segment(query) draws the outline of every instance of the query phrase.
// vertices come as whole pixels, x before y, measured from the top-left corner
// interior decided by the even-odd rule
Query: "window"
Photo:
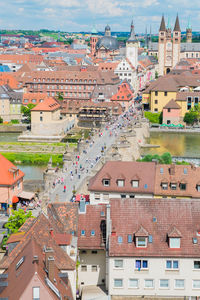
[[[168,112],[171,112],[171,110],[172,109],[168,108]]]
[[[114,260],[114,267],[117,268],[123,268],[123,260]]]
[[[200,261],[194,261],[194,269],[199,269],[200,271]]]
[[[158,112],[158,109],[156,108],[155,107],[154,112]]]
[[[128,234],[128,243],[132,243],[132,239],[133,241],[132,236],[131,234]]]
[[[170,248],[174,248],[175,249],[180,248],[180,238],[170,238],[169,240],[170,244],[169,242]]]
[[[87,272],[87,266],[85,265],[81,265],[81,271],[83,272]]]
[[[92,250],[92,254],[97,254],[97,251],[96,250]]]
[[[95,200],[100,200],[100,193],[94,193]]]
[[[123,279],[114,279],[114,287],[123,287]]]
[[[81,230],[81,236],[85,236],[85,230]]]
[[[95,236],[95,230],[91,230],[91,236]]]
[[[161,186],[163,190],[167,190],[168,188],[168,183],[161,183]]]
[[[196,289],[200,289],[200,280],[193,280],[193,288]]]
[[[167,279],[161,279],[160,282],[160,288],[169,288],[169,280]]]
[[[186,190],[186,184],[184,183],[180,183],[180,189],[182,190]]]
[[[158,100],[155,100],[155,104],[158,104]]]
[[[167,96],[167,92],[165,90],[164,95],[165,96]]]
[[[103,179],[103,185],[106,186],[110,186],[110,180],[108,179]]]
[[[132,180],[132,187],[134,188],[138,188],[139,185],[139,181],[137,180]]]
[[[42,122],[43,121],[43,117],[40,116],[40,121]]]
[[[136,247],[147,247],[147,238],[145,237],[137,237],[136,240]]]
[[[153,283],[153,279],[146,279],[145,282],[144,286],[146,287],[144,288],[153,288],[154,284]]]
[[[97,265],[92,265],[92,272],[97,272]]]
[[[148,269],[148,261],[146,260],[136,260],[135,264],[135,268],[138,269]]]
[[[158,96],[158,91],[155,91],[155,96]]]
[[[33,300],[39,300],[40,298],[40,287],[33,287]]]
[[[177,269],[175,270],[179,269],[179,264],[178,260],[167,260],[166,263],[166,269]]]
[[[175,288],[182,289],[184,288],[184,280],[182,279],[175,279]]]
[[[126,198],[126,195],[125,194],[121,194],[121,198]]]
[[[184,174],[187,174],[187,168],[184,168]]]
[[[138,279],[129,279],[129,287],[132,288],[138,288],[138,283],[139,283]]]
[[[172,183],[170,184],[171,190],[176,190],[177,188],[177,184],[176,183]]]
[[[118,236],[118,242],[120,245],[123,241],[123,240],[122,236]]]
[[[196,106],[197,105],[198,107],[199,102],[199,98],[198,97],[194,97],[194,105]]]
[[[117,183],[118,187],[124,187],[124,180],[117,180]]]
[[[160,168],[160,174],[163,174],[164,173],[164,169],[162,168]]]

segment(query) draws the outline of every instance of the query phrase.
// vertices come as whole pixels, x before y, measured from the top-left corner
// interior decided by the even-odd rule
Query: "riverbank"
[[[200,128],[187,129],[185,128],[186,129],[170,128],[170,129],[166,127],[155,128],[151,127],[150,128],[150,132],[160,132],[173,133],[171,132],[178,133],[193,133],[200,134]]]
[[[1,152],[1,154],[14,164],[30,165],[43,166],[47,166],[48,163],[50,158],[52,157],[52,162],[53,166],[58,166],[56,165],[62,166],[63,164],[63,155],[61,154],[45,154],[39,153],[41,154],[33,153],[19,153],[5,152]]]
[[[27,125],[15,124],[16,125],[10,124],[5,124],[7,125],[1,124],[0,127],[0,133],[20,133],[27,130]]]

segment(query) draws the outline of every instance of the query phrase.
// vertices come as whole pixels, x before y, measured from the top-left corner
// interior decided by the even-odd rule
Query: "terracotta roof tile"
[[[18,180],[22,180],[24,176],[24,173],[8,160],[2,155],[0,153],[0,185],[12,185],[18,181]]]
[[[60,105],[55,99],[51,98],[45,98],[43,102],[38,103],[31,111],[54,111],[60,108],[61,107]]]

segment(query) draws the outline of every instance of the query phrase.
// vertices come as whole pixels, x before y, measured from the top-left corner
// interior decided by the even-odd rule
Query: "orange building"
[[[123,107],[126,111],[131,104],[133,99],[133,93],[128,83],[127,82],[123,82],[118,88],[118,92],[112,96],[111,100],[112,102],[116,102],[120,103],[122,107]]]

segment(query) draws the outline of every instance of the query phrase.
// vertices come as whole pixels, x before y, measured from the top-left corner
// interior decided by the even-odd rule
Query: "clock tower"
[[[138,54],[139,42],[136,38],[136,37],[134,29],[133,21],[132,20],[131,27],[130,36],[126,43],[126,57],[131,63],[135,69],[137,69],[138,63]]]

